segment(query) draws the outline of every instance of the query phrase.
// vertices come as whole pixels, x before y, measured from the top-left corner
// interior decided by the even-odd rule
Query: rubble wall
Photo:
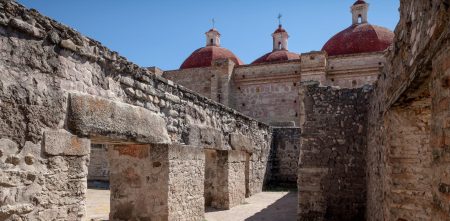
[[[273,128],[273,133],[272,144],[269,157],[267,184],[267,188],[283,187],[292,188],[296,188],[297,184],[298,162],[299,158],[300,146],[300,142],[301,132],[300,128],[292,127],[288,128]]]
[[[366,204],[366,181],[365,177],[366,169],[365,155],[367,150],[367,110],[370,88],[348,89],[337,89],[329,87],[321,87],[316,83],[310,83],[303,86],[302,101],[301,130],[300,151],[298,174],[299,214],[298,220],[337,220],[364,220]]]

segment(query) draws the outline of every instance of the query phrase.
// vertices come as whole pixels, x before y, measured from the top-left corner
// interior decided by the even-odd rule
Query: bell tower
[[[279,26],[278,27],[272,35],[273,39],[273,51],[282,50],[288,50],[288,40],[289,36],[285,29],[282,27],[281,20],[281,13],[278,17],[279,22]]]
[[[353,25],[358,24],[367,23],[368,21],[368,12],[369,4],[367,3],[363,0],[358,0],[352,5],[351,9],[352,15],[352,23]]]
[[[216,20],[212,19],[212,24],[213,26],[209,31],[205,33],[206,35],[206,46],[215,46],[220,47],[220,34],[215,28],[215,21]]]

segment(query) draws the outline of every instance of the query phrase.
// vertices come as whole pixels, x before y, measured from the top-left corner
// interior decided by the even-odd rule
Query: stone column
[[[242,151],[230,150],[207,150],[206,167],[206,181],[205,185],[207,204],[209,206],[220,209],[229,209],[244,202],[246,194],[246,164],[246,153]]]
[[[203,190],[204,176],[204,154],[202,149],[189,146],[175,145],[115,145],[109,153],[110,162],[111,207],[110,220],[203,220],[204,216],[204,194]]]
[[[28,217],[31,220],[81,220],[87,215],[85,210],[87,187],[87,173],[88,175],[87,163],[89,160],[90,144],[90,140],[77,137],[62,129],[60,130],[45,131],[44,136],[44,153],[48,160],[47,167],[37,166],[41,163],[36,159],[31,158],[31,162],[35,162],[36,170],[46,175],[32,175],[35,177],[41,177],[45,179],[44,188],[35,186],[27,191],[21,190],[31,196],[35,194],[35,200],[46,207],[39,208],[37,213]],[[43,192],[33,192],[37,190]]]

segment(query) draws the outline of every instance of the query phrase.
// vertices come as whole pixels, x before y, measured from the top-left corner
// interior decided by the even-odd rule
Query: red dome
[[[300,56],[298,54],[284,50],[277,50],[266,54],[252,62],[252,64],[257,64],[269,62],[284,61],[299,59],[300,59]]]
[[[393,41],[394,36],[393,32],[385,28],[373,25],[366,23],[362,24],[357,24],[353,25],[337,34],[330,39],[324,46],[322,50],[327,52],[329,56],[352,54],[383,51],[391,45]]]
[[[207,67],[211,66],[212,61],[219,59],[224,59],[228,58],[232,60],[235,64],[239,65],[243,65],[244,63],[236,56],[230,51],[228,49],[220,47],[214,46],[207,46],[198,49],[193,52],[183,63],[180,68],[181,69],[193,68],[202,67]]]

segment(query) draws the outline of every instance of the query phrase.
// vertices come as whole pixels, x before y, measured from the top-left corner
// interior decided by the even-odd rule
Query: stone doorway
[[[86,211],[86,217],[90,220],[95,220],[93,221],[102,220],[109,220],[110,206],[110,189],[109,172],[110,170],[108,152],[108,145],[102,144],[91,144],[91,149],[88,168],[87,182]]]

